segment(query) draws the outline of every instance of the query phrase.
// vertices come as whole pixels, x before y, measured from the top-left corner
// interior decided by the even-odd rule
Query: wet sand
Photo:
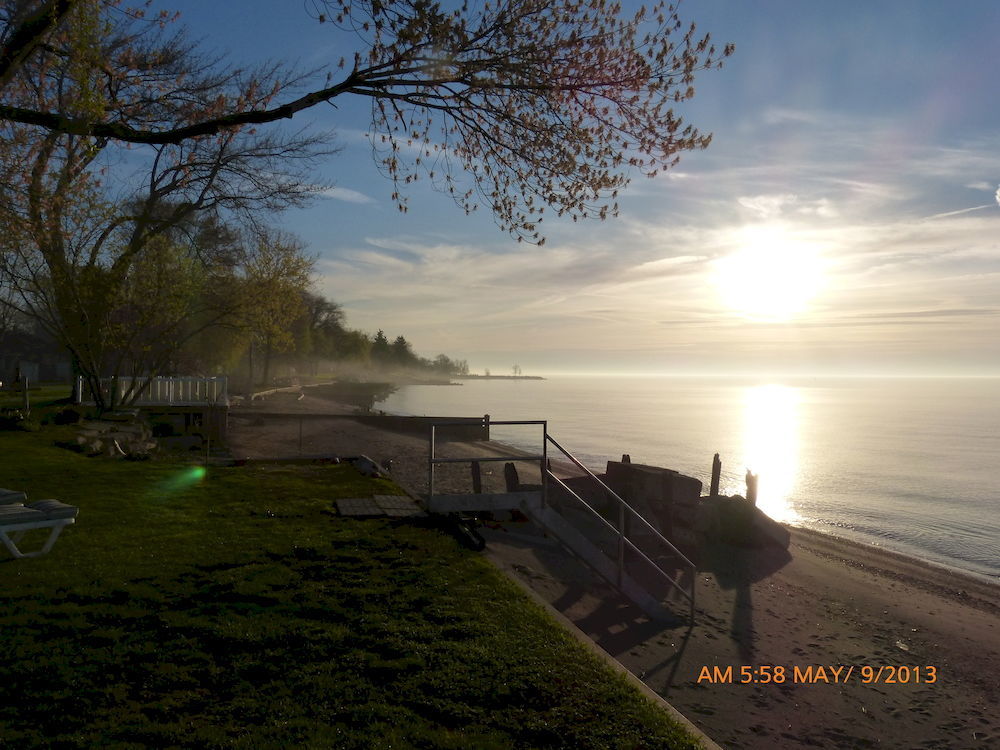
[[[1000,746],[1000,586],[875,548],[795,528],[789,550],[704,546],[698,549],[697,609],[693,627],[686,619],[686,607],[676,602],[676,621],[652,621],[558,545],[526,523],[495,523],[483,531],[489,542],[486,552],[500,568],[522,580],[596,642],[725,748],[813,747],[980,748]],[[315,399],[282,395],[231,411],[231,445],[234,455],[273,457],[305,454],[368,455],[377,461],[392,459],[392,477],[413,493],[426,491],[427,438],[393,433],[343,417],[301,419],[302,451],[297,418],[276,421],[258,416],[259,411],[350,413],[348,408]],[[450,455],[487,455],[497,447],[481,443],[449,446]],[[502,488],[502,464],[484,464],[489,488]],[[455,470],[439,479],[446,485],[467,487],[467,475]]]

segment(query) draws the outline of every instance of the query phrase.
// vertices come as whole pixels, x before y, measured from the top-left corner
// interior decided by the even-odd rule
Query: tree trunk
[[[270,385],[270,371],[272,352],[272,346],[270,337],[266,337],[264,344],[264,356],[263,361],[262,384],[266,387]]]

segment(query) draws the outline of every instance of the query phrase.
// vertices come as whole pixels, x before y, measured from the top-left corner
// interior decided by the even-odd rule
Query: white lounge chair
[[[47,499],[25,504],[27,497],[25,493],[0,489],[0,541],[15,558],[28,558],[43,555],[50,551],[63,528],[73,523],[80,509],[53,499]],[[50,534],[41,549],[31,552],[22,552],[18,547],[27,530],[51,528]]]

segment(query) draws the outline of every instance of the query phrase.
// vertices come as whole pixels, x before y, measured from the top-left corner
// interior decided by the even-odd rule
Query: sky
[[[524,374],[605,373],[836,375],[1000,375],[1000,98],[995,80],[1000,54],[1000,4],[994,0],[811,0],[683,0],[680,17],[737,49],[721,70],[699,74],[694,99],[677,107],[686,122],[714,135],[708,150],[684,153],[678,166],[651,180],[638,175],[622,195],[620,216],[603,221],[545,221],[545,246],[520,245],[481,211],[470,217],[425,182],[410,186],[408,213],[396,211],[391,182],[381,176],[371,155],[369,102],[342,100],[297,115],[294,123],[334,131],[341,152],[324,160],[316,179],[336,184],[307,208],[289,211],[273,221],[301,237],[316,260],[316,289],[343,306],[350,327],[405,336],[420,355],[467,359],[472,372],[508,373],[518,363]],[[278,59],[309,69],[336,62],[345,49],[329,26],[316,23],[301,4],[270,0],[157,2],[155,6],[175,8],[205,48],[240,63]]]

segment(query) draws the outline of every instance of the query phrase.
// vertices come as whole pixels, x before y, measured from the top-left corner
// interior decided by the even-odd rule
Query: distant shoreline
[[[464,375],[452,376],[457,380],[475,379],[480,380],[488,379],[491,380],[546,380],[541,376],[517,375],[486,375],[470,374]]]

